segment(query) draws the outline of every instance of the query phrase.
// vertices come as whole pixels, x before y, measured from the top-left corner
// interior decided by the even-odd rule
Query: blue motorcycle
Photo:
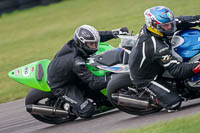
[[[123,111],[130,114],[139,115],[143,115],[160,111],[162,109],[159,105],[151,101],[156,101],[156,97],[149,92],[148,93],[148,89],[137,89],[132,83],[129,75],[128,60],[130,52],[128,49],[135,45],[137,35],[135,36],[118,36],[121,40],[121,48],[117,48],[110,51],[106,51],[106,52],[96,56],[92,58],[96,63],[92,65],[94,65],[101,69],[107,70],[111,72],[118,73],[113,75],[108,85],[107,90],[107,96],[109,100],[114,106]],[[184,31],[177,31],[173,36],[171,40],[172,46],[172,54],[181,62],[200,62],[200,30],[196,29],[189,29]],[[176,90],[182,98],[184,100],[182,101],[195,99],[200,97],[200,74],[188,79],[179,80],[170,75],[166,70],[161,77],[163,79],[169,83],[173,87],[172,89]],[[179,108],[183,102],[181,102],[174,107],[174,109]],[[108,58],[108,55],[112,55],[113,53],[112,59]]]

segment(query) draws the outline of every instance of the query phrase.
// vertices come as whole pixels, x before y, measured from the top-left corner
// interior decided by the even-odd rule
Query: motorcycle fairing
[[[13,70],[8,73],[8,76],[18,82],[26,86],[37,89],[43,91],[47,92],[51,91],[50,87],[48,86],[47,79],[47,69],[50,62],[51,61],[47,59],[43,59],[20,67]],[[106,42],[101,42],[99,45],[98,51],[94,54],[99,54],[107,50],[110,50],[114,48]],[[87,64],[88,69],[95,75],[98,76],[104,76],[107,71],[103,70],[99,70],[99,69],[94,67]],[[101,92],[106,95],[105,90]]]
[[[24,85],[34,88],[47,92],[51,91],[47,83],[47,69],[50,62],[50,60],[46,59],[42,59],[44,60],[37,61],[26,65],[15,69],[9,72],[8,76],[11,78]]]
[[[176,35],[173,39],[174,43],[172,47],[172,52],[175,57],[177,57],[178,60],[182,62],[194,62],[199,61],[200,57],[200,30],[196,29],[190,29],[179,33],[177,37]],[[199,74],[187,79],[185,83],[186,83],[188,87],[193,88],[200,88],[200,74]]]
[[[189,61],[189,60],[200,52],[200,30],[196,29],[190,29],[179,33],[177,37],[176,35],[173,39],[174,39],[173,50],[176,53],[174,53],[176,57],[178,57],[179,60],[185,62]]]

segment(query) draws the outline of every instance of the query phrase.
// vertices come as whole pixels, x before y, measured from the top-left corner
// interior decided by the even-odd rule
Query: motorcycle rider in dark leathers
[[[171,51],[170,38],[176,30],[183,30],[192,27],[200,25],[200,15],[192,16],[180,16],[175,18],[172,12],[169,8],[162,6],[157,6],[148,9],[144,12],[145,20],[145,24],[141,30],[135,46],[132,50],[130,56],[129,60],[130,74],[133,84],[138,88],[146,88],[152,94],[156,97],[156,103],[168,110],[173,109],[181,102],[181,98],[176,92],[176,91],[172,89],[167,82],[159,78],[163,73],[166,69],[173,77],[180,79],[185,79],[191,77],[199,72],[200,68],[200,63],[184,63],[180,62],[174,57],[172,55]]]
[[[53,94],[58,97],[62,97],[72,108],[72,112],[78,116],[83,118],[87,118],[92,116],[95,112],[95,108],[92,101],[86,98],[89,97],[103,97],[99,90],[106,88],[108,82],[110,78],[108,75],[104,77],[98,77],[92,74],[93,73],[87,69],[86,65],[86,61],[88,57],[95,53],[98,49],[98,42],[104,42],[117,37],[117,35],[122,34],[126,34],[129,30],[125,27],[120,29],[116,29],[111,31],[98,31],[93,27],[89,25],[82,25],[76,29],[74,35],[73,39],[68,42],[63,47],[55,56],[53,60],[50,63],[48,67],[48,77],[47,75],[48,82]]]

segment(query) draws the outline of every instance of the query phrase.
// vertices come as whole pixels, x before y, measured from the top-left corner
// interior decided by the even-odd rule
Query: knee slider
[[[180,102],[181,102],[181,98],[177,93],[170,90],[168,91],[164,90],[161,88],[157,86],[153,85],[152,84],[149,88],[156,96],[158,100],[158,104],[163,107],[166,108],[176,104]]]

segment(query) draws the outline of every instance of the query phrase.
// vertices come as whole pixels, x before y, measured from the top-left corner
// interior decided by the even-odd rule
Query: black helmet
[[[74,39],[76,43],[77,46],[82,53],[86,55],[90,55],[95,53],[98,49],[98,43],[100,42],[100,38],[99,33],[95,28],[89,25],[83,25],[79,27],[75,30],[74,37]]]

